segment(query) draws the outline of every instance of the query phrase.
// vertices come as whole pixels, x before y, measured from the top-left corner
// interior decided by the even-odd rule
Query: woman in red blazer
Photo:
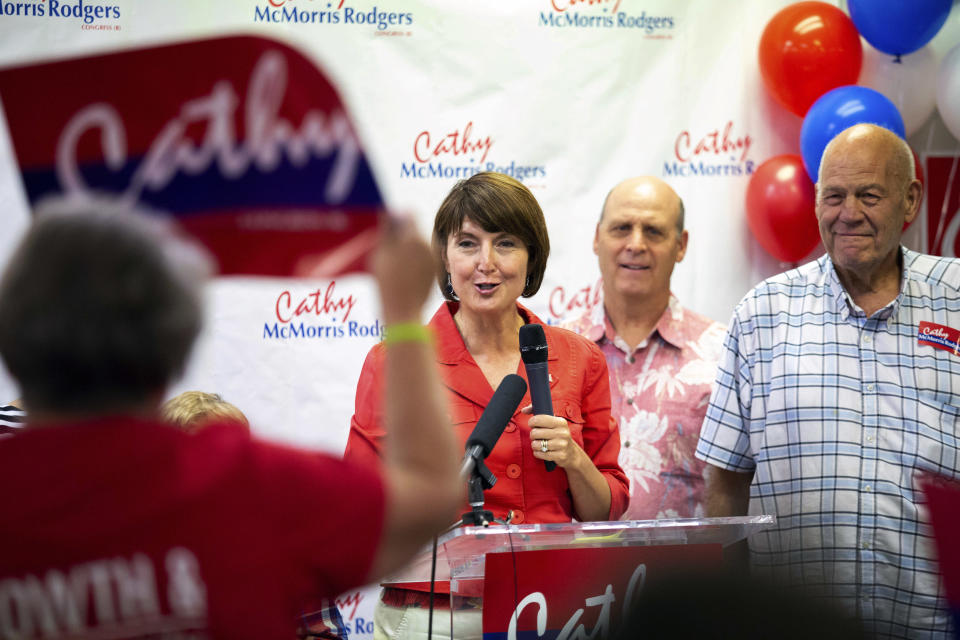
[[[436,338],[437,363],[447,395],[453,427],[464,444],[502,379],[509,374],[525,375],[519,351],[519,328],[528,323],[543,324],[547,339],[551,394],[555,416],[536,416],[517,410],[485,463],[499,480],[485,495],[485,506],[498,519],[513,524],[617,519],[625,511],[629,498],[628,481],[617,462],[620,446],[619,432],[610,412],[610,395],[606,360],[595,344],[571,332],[548,326],[516,300],[535,295],[541,286],[549,251],[549,240],[543,213],[531,192],[519,181],[500,173],[480,173],[457,184],[444,200],[435,218],[433,236],[440,287],[446,300],[428,324]],[[360,376],[345,458],[377,464],[385,434],[382,421],[383,347],[377,344],[368,354]],[[375,637],[406,637],[419,624],[410,618],[427,601],[414,591],[386,589],[375,613]],[[543,461],[554,461],[559,468],[548,474]],[[457,628],[456,638],[471,636],[470,630]],[[435,624],[434,633],[448,631],[448,624]],[[519,406],[531,404],[528,394]]]

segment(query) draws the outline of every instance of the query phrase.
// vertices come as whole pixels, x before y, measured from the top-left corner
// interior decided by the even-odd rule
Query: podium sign
[[[449,591],[456,607],[459,598],[482,598],[483,638],[499,640],[603,640],[621,620],[624,604],[632,601],[644,588],[680,569],[717,567],[722,561],[722,549],[776,523],[772,515],[630,521],[552,523],[481,527],[458,527],[439,537],[435,587],[442,593]],[[419,590],[430,589],[431,550],[426,550],[406,568],[383,583],[388,586]]]
[[[486,576],[483,593],[483,640],[508,640],[544,638],[562,640],[569,638],[608,638],[621,621],[626,611],[645,586],[679,568],[685,567],[706,568],[721,565],[722,547],[719,543],[688,546],[676,545],[536,550],[519,553],[491,553],[486,556]]]

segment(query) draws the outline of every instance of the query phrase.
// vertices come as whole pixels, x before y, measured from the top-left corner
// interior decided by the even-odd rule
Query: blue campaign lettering
[[[264,326],[263,339],[274,338],[279,338],[279,328],[277,323],[273,323],[272,329],[269,323],[265,323]]]
[[[272,10],[268,7],[264,6],[265,7],[255,7],[255,15],[254,20],[259,21],[272,22],[277,21],[276,14],[279,12],[276,9]]]
[[[484,166],[480,164],[462,165],[452,166],[437,162],[421,165],[414,162],[401,162],[400,178],[418,178],[422,179],[433,178],[468,178],[484,170]],[[536,171],[544,176],[546,171],[542,168],[528,167],[527,169],[532,172]],[[494,163],[488,161],[486,170],[493,170]],[[519,180],[522,176],[516,176]]]
[[[116,7],[106,7],[89,4],[91,3],[84,4],[83,0],[78,0],[77,4],[72,5],[56,0],[50,0],[49,8],[50,16],[55,17],[78,18],[88,25],[96,19],[104,18],[111,14],[115,17],[119,17],[119,9]]]
[[[335,325],[307,325],[302,322],[288,325],[283,325],[275,323],[264,323],[262,339],[284,339],[307,338],[319,339],[328,338],[334,339],[346,337],[347,333],[343,326]],[[372,325],[361,325],[355,322],[348,323],[351,336],[360,337],[381,337],[384,329],[377,319]]]
[[[365,618],[359,617],[354,620],[354,632],[359,633],[372,634],[374,629],[374,625],[373,621],[365,621]]]
[[[563,26],[557,22],[554,14],[550,13],[540,12],[539,18],[539,22],[540,26],[550,26],[552,27]]]
[[[0,14],[5,15],[27,16],[42,17],[45,15],[45,5],[41,4],[34,4],[19,2],[7,2],[5,3],[0,3]]]
[[[676,162],[664,162],[664,170],[663,175],[668,176],[674,176],[687,177],[687,165],[681,165]]]
[[[347,327],[348,335],[352,337],[371,337],[382,338],[384,328],[380,325],[379,320],[375,320],[373,324],[369,325],[361,325],[355,321],[349,321]]]

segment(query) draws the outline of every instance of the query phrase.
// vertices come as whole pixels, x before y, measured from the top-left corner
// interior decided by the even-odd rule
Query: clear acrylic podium
[[[485,557],[488,553],[571,548],[626,547],[634,546],[718,544],[725,547],[744,539],[753,532],[772,526],[776,522],[773,515],[741,517],[600,522],[516,525],[481,527],[462,527],[444,534],[437,543],[444,549],[453,594],[480,596],[485,572]]]
[[[698,547],[702,550],[709,548],[717,553],[702,556],[719,559],[721,549],[746,538],[754,532],[773,526],[776,522],[773,515],[737,517],[670,519],[635,521],[581,522],[519,525],[498,525],[487,527],[458,527],[439,537],[436,576],[438,591],[447,592],[447,586],[455,604],[460,597],[478,598],[483,596],[488,554],[521,553],[531,551],[548,552],[547,560],[554,555],[562,562],[563,553],[548,553],[566,549],[588,549],[654,547]],[[385,584],[422,590],[429,588],[431,555],[429,548],[419,555],[404,572],[389,579]]]

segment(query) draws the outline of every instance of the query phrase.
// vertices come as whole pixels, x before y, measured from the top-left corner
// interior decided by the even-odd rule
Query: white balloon
[[[937,105],[941,118],[954,137],[960,140],[960,44],[949,51],[940,64],[937,76]]]
[[[927,121],[936,107],[936,77],[937,63],[935,54],[928,45],[912,53],[901,56],[898,63],[895,57],[878,50],[861,38],[863,49],[863,62],[858,84],[876,90],[888,98],[898,109],[903,119],[907,136],[911,135]]]

